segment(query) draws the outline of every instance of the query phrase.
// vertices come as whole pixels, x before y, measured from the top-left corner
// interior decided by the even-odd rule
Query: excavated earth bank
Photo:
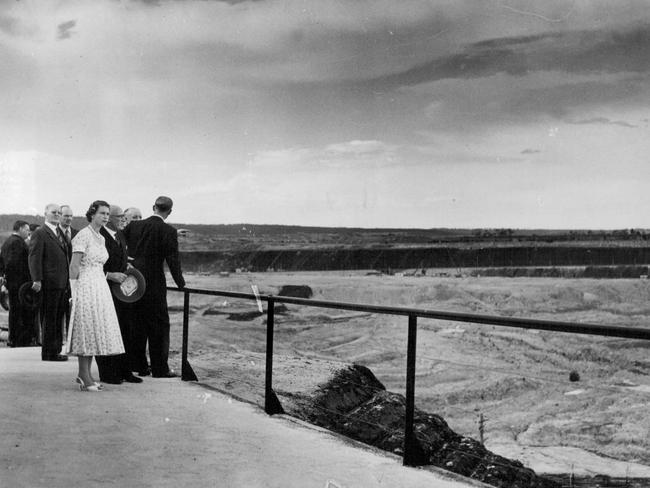
[[[282,406],[288,414],[363,442],[397,454],[403,454],[403,430],[405,410],[405,398],[400,394],[389,392],[368,368],[360,365],[352,365],[334,370],[328,379],[314,387],[307,387],[299,391],[282,392]],[[416,409],[414,428],[416,437],[419,443],[418,463],[422,465],[430,464],[499,487],[526,488],[559,488],[559,483],[536,475],[534,471],[524,467],[522,463],[499,456],[489,451],[476,440],[456,434],[440,416]]]

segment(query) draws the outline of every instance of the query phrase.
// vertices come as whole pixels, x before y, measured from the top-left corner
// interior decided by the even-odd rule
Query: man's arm
[[[173,232],[169,232],[167,240],[167,248],[168,250],[166,254],[165,259],[170,270],[172,277],[179,288],[185,288],[185,281],[181,269],[178,247],[178,239],[176,230],[172,228]]]
[[[28,262],[31,278],[34,283],[33,287],[36,291],[40,291],[42,279],[43,279],[43,267],[44,241],[43,236],[41,232],[36,231],[32,235],[30,241]]]

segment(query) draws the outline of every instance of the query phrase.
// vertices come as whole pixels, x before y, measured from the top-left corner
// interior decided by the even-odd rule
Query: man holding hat
[[[121,301],[113,294],[113,300],[125,349],[125,354],[109,356],[95,356],[101,382],[112,384],[118,384],[124,381],[132,383],[142,383],[142,379],[133,375],[131,370],[129,356],[131,352],[131,328],[134,318],[134,313],[132,305]],[[113,282],[120,283],[119,276],[124,274],[127,270],[127,263],[128,257],[126,240],[121,230],[124,214],[121,208],[115,205],[110,205],[109,223],[100,229],[100,233],[104,238],[109,258],[104,265],[104,270],[109,284]]]
[[[21,220],[14,222],[12,235],[4,242],[0,251],[4,265],[3,270],[5,285],[9,294],[9,313],[8,324],[9,334],[7,346],[12,347],[25,347],[31,345],[34,325],[34,311],[26,304],[21,303],[19,296],[20,286],[31,281],[28,264],[28,248],[25,242],[30,233],[29,224]]]

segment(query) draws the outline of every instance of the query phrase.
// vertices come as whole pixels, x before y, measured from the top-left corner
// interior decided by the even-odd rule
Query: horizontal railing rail
[[[413,308],[352,303],[289,297],[277,295],[266,295],[209,289],[168,287],[168,290],[182,292],[184,296],[183,317],[182,380],[195,382],[197,378],[188,360],[189,316],[190,294],[226,297],[267,302],[265,393],[265,412],[271,415],[282,412],[282,407],[272,387],[274,322],[274,308],[276,303],[292,304],[313,307],[365,312],[376,314],[407,316],[408,321],[406,388],[406,410],[405,414],[403,463],[410,466],[417,465],[419,446],[415,437],[413,427],[414,420],[415,374],[417,339],[417,318],[424,318],[527,329],[633,339],[650,340],[650,328],[567,322],[517,317],[507,317]]]

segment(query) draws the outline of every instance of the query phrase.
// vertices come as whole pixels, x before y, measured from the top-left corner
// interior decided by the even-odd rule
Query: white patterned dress
[[[71,338],[69,342],[69,354],[78,356],[113,355],[125,353],[119,325],[110,289],[105,277],[103,266],[108,258],[108,253],[105,247],[104,237],[88,226],[78,233],[72,241],[72,253],[79,252],[83,253],[76,289],[73,293],[71,316]]]

